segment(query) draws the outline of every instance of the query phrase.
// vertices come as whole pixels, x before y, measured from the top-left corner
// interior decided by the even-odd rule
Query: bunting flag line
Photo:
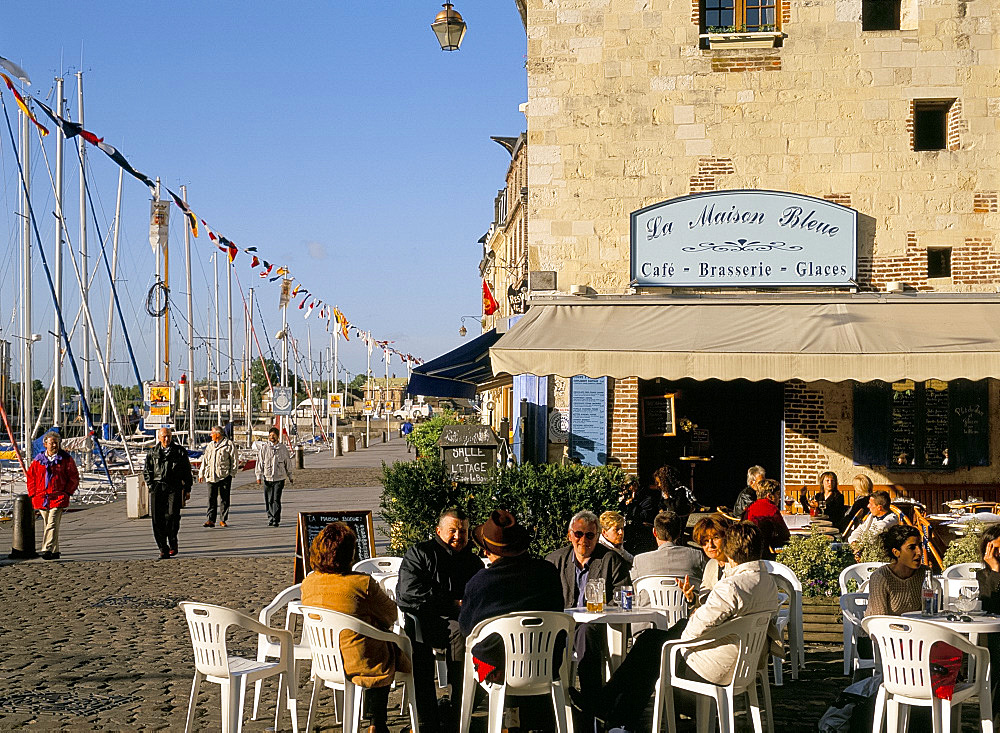
[[[256,268],[259,266],[260,262],[257,256],[256,255],[252,255],[251,269],[252,268]]]
[[[316,304],[315,300],[309,306],[304,316],[305,319],[308,319],[312,312]]]
[[[349,341],[348,327],[350,325],[343,313],[335,306],[333,310],[334,317],[341,330],[342,333],[346,341]]]
[[[29,86],[32,85],[30,79],[25,71],[20,66],[6,58],[0,56],[0,68],[3,68],[12,74],[13,76]]]
[[[147,176],[133,168],[120,152],[112,146],[102,141],[95,144],[101,150],[125,171],[146,185],[155,194],[156,187],[154,182]]]
[[[229,263],[233,263],[238,252],[237,246],[225,237],[221,235],[219,235],[220,244],[225,248],[224,250],[227,254]]]
[[[193,236],[198,239],[198,219],[184,201],[168,188],[166,188],[168,193],[187,218],[189,222]]]
[[[35,98],[34,103],[40,107],[53,122],[60,128],[67,139],[79,136],[95,146],[104,139],[98,137],[93,133],[83,128],[80,124],[66,120],[58,115],[46,105]]]
[[[0,77],[2,77],[8,88],[13,94],[16,100],[18,106],[21,110],[31,121],[38,129],[42,136],[48,136],[49,130],[39,123],[35,116],[28,107],[25,100],[15,87],[10,77],[0,71]]]

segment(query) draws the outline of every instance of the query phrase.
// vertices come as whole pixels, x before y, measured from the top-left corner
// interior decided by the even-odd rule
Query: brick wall
[[[967,132],[969,128],[968,122],[964,118],[962,114],[962,103],[961,99],[956,99],[949,109],[947,116],[947,150],[952,151],[959,150],[961,146],[961,133]]]
[[[740,72],[763,71],[781,71],[781,57],[776,54],[750,55],[745,52],[738,52],[731,55],[716,55],[711,58],[711,71],[716,72]]]
[[[930,291],[934,289],[927,281],[927,246],[947,246],[950,240],[919,242],[916,232],[907,232],[905,250],[902,255],[875,258],[858,256],[858,282],[863,290],[883,291],[889,281],[899,281],[919,291]],[[991,236],[967,237],[958,245],[952,248],[951,264],[952,282],[955,286],[987,285],[1000,282],[1000,257],[994,249]]]
[[[994,213],[998,212],[998,193],[995,191],[978,191],[974,193],[973,202],[973,213]]]
[[[612,421],[611,429],[610,462],[617,463],[626,473],[637,473],[638,459],[638,411],[639,407],[638,390],[638,380],[635,376],[624,379],[616,379],[613,386],[611,411]]]
[[[966,237],[963,246],[954,249],[952,253],[952,282],[963,284],[988,284],[1000,282],[1000,258],[994,250],[992,239],[988,237],[973,238]]]
[[[717,176],[736,173],[731,158],[704,157],[699,159],[696,174],[689,179],[689,193],[696,193],[717,190]]]
[[[802,381],[789,381],[784,384],[784,413],[785,423],[784,438],[785,442],[784,459],[785,480],[786,484],[815,484],[818,473],[829,468],[829,461],[819,442],[821,433],[831,433],[836,431],[836,423],[826,418],[823,393],[809,388]]]

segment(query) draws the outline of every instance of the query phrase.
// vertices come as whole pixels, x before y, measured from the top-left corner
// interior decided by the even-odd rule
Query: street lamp
[[[471,318],[481,321],[481,316],[475,315],[467,315],[461,317],[461,322],[462,324],[458,332],[461,337],[465,337],[467,335],[468,331],[464,324],[465,320]]]
[[[446,1],[443,5],[444,10],[438,13],[431,27],[436,36],[443,51],[458,51],[466,31],[467,27],[461,15],[453,9],[453,4]]]

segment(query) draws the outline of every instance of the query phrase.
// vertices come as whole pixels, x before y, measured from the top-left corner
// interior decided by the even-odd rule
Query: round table
[[[580,607],[565,609],[565,613],[571,616],[577,624],[603,623],[608,625],[609,662],[612,671],[617,668],[624,656],[626,639],[629,625],[635,623],[649,623],[657,628],[664,629],[668,627],[667,618],[664,612],[648,607],[635,607],[626,611],[615,605],[605,604],[603,612],[592,612]]]
[[[1000,615],[984,613],[980,611],[975,611],[968,614],[961,614],[957,612],[952,612],[930,616],[924,616],[919,612],[908,612],[901,615],[905,618],[927,621],[934,623],[971,638],[980,634],[1000,632]],[[972,618],[972,622],[956,621],[949,621],[947,615],[960,616],[968,616]]]

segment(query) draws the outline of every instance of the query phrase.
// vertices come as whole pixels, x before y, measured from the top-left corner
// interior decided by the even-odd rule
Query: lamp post
[[[460,14],[453,9],[453,4],[449,2],[444,2],[442,11],[439,11],[431,27],[436,36],[443,51],[458,51],[468,27]]]
[[[461,324],[460,328],[458,332],[461,337],[465,337],[467,335],[468,331],[464,324],[467,319],[473,318],[481,322],[483,316],[475,315],[467,315],[461,317]]]

